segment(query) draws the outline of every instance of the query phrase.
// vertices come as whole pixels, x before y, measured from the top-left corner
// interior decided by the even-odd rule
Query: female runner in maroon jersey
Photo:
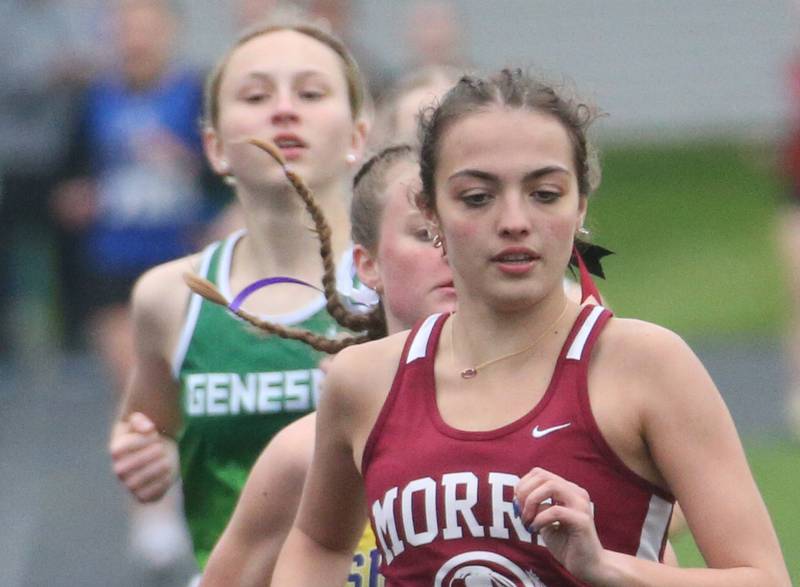
[[[460,306],[454,315],[434,315],[412,331],[344,350],[332,361],[318,415],[315,454],[297,517],[281,554],[273,585],[341,585],[346,575],[352,551],[368,512],[383,555],[382,573],[388,585],[450,586],[479,585],[561,586],[566,585],[790,585],[770,518],[750,473],[730,415],[706,371],[680,338],[657,325],[614,317],[601,306],[569,302],[560,284],[585,218],[594,173],[584,131],[592,119],[590,108],[519,72],[504,71],[491,79],[464,77],[427,120],[421,154],[422,208],[434,223],[452,268]],[[669,516],[677,497],[709,569],[678,568],[660,564]]]

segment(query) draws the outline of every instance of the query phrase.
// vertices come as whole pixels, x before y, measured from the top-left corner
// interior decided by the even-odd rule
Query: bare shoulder
[[[313,453],[316,421],[316,413],[311,413],[297,420],[284,428],[276,434],[262,452],[254,469],[265,468],[273,469],[277,466],[284,472],[297,471],[303,478],[310,464]]]
[[[698,363],[697,357],[683,339],[673,331],[649,322],[634,319],[612,318],[598,340],[596,355],[600,362],[626,375],[657,376],[669,371],[682,364]]]
[[[594,418],[604,438],[625,464],[641,476],[662,487],[671,487],[671,479],[666,479],[660,463],[656,464],[654,457],[662,454],[676,439],[686,438],[688,421],[719,422],[727,416],[720,395],[702,364],[681,337],[668,329],[640,320],[612,318],[602,332],[594,349],[589,367],[588,393]]]
[[[631,401],[639,400],[639,406],[645,411],[655,412],[664,408],[690,409],[703,396],[717,396],[718,392],[702,363],[686,342],[677,334],[663,327],[640,320],[612,318],[598,341],[590,370],[596,381],[604,381]]]
[[[349,347],[338,354],[331,363],[323,385],[323,399],[320,409],[320,417],[323,418],[323,413],[334,414],[350,438],[351,445],[359,452],[359,448],[363,445],[385,401],[393,382],[409,331],[404,331],[379,340]]]
[[[335,390],[347,390],[347,394],[358,394],[363,392],[372,393],[376,385],[386,384],[390,385],[396,371],[409,331],[404,331],[382,339],[348,347],[336,355],[331,363],[326,379],[325,385],[326,389]]]
[[[190,291],[183,280],[183,273],[198,271],[201,256],[199,253],[159,265],[145,272],[137,281],[134,287],[132,297],[132,310],[134,323],[138,336],[170,344],[175,340],[180,329],[188,303]]]

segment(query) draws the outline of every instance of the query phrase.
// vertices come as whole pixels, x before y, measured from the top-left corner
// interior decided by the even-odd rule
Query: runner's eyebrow
[[[319,70],[313,69],[307,69],[295,73],[291,76],[294,83],[302,83],[308,80],[312,80],[327,81],[326,73]],[[269,82],[274,82],[278,77],[274,72],[258,70],[248,72],[243,79],[245,83],[250,81]]]
[[[493,183],[500,183],[499,176],[485,171],[467,168],[456,172],[447,179],[450,181],[462,177],[469,177]],[[528,182],[553,173],[563,173],[567,174],[571,173],[568,169],[559,165],[550,165],[532,171],[526,174],[523,178],[523,182]]]
[[[527,182],[554,173],[561,173],[568,174],[571,172],[567,169],[559,165],[549,165],[541,168],[530,172],[523,177],[523,182]]]

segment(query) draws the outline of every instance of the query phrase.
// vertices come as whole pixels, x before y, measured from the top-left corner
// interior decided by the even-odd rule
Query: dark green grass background
[[[783,205],[782,186],[775,174],[774,151],[771,146],[708,140],[702,143],[674,145],[607,147],[602,150],[603,181],[589,208],[588,226],[592,229],[594,241],[617,252],[604,263],[607,279],[598,285],[618,315],[646,319],[675,330],[691,343],[706,340],[744,340],[756,336],[781,336],[787,312],[788,302],[776,235],[776,221]],[[772,516],[794,583],[800,585],[800,443],[778,437],[773,438],[744,438],[752,470]],[[682,566],[702,566],[703,561],[688,533],[673,541]]]
[[[594,240],[618,252],[605,263],[608,279],[600,286],[618,314],[650,320],[671,328],[689,339],[730,335],[777,334],[787,304],[775,238],[775,221],[781,201],[780,187],[773,172],[772,157],[769,149],[717,142],[697,145],[607,149],[602,153],[603,181],[590,207],[588,223],[594,234]]]

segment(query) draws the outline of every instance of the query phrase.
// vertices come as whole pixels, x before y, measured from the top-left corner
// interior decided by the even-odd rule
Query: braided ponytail
[[[209,281],[194,274],[186,272],[183,276],[184,281],[193,292],[216,304],[227,307],[237,316],[254,326],[266,332],[290,339],[299,340],[320,351],[333,354],[351,345],[362,343],[372,339],[366,334],[354,335],[339,339],[330,339],[306,330],[278,325],[261,319],[240,308],[231,309],[230,304],[216,287]]]
[[[363,333],[337,339],[330,339],[302,329],[286,327],[265,321],[239,308],[233,309],[228,301],[211,282],[192,274],[184,274],[184,280],[191,290],[211,302],[228,307],[231,311],[244,320],[262,330],[286,338],[301,340],[317,350],[328,353],[334,353],[346,347],[386,336],[386,326],[382,307],[378,305],[367,313],[360,314],[349,311],[342,301],[336,286],[336,270],[332,252],[331,237],[331,229],[310,190],[299,176],[288,168],[279,150],[272,144],[256,139],[249,139],[249,143],[263,150],[279,163],[287,179],[300,197],[313,220],[320,245],[320,254],[323,264],[323,290],[327,301],[326,308],[329,314],[343,327]]]

